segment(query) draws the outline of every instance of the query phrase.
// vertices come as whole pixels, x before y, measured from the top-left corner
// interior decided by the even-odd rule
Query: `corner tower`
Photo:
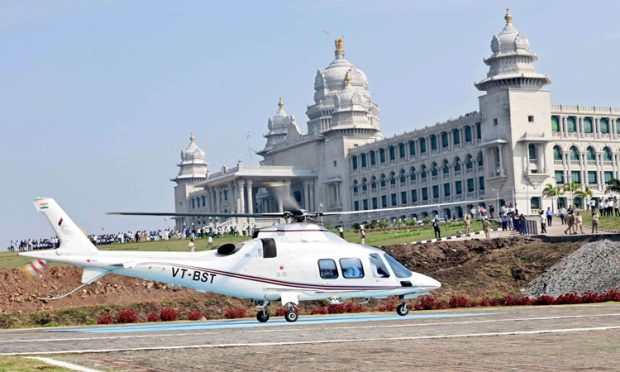
[[[193,133],[189,137],[190,143],[181,153],[181,162],[176,165],[180,168],[177,176],[170,180],[176,183],[174,190],[175,200],[175,212],[179,213],[190,212],[190,204],[188,200],[190,194],[198,190],[195,186],[200,183],[206,181],[208,176],[207,161],[206,163],[205,152],[197,146]],[[177,228],[181,228],[180,221],[182,220],[177,220]]]
[[[529,213],[533,210],[541,207],[540,200],[533,200],[529,195],[541,195],[541,186],[550,174],[549,144],[552,140],[550,121],[550,92],[542,88],[551,82],[548,77],[536,71],[533,64],[538,57],[530,51],[529,40],[513,25],[511,11],[507,9],[504,19],[506,24],[499,34],[493,36],[491,43],[492,55],[483,61],[490,67],[486,78],[475,84],[476,88],[487,93],[479,98],[481,120],[482,144],[485,148],[486,164],[493,165],[486,172],[489,189],[494,190],[500,199],[507,201],[514,200],[521,211]]]

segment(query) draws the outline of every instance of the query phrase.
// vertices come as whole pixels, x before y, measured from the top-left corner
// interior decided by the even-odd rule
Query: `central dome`
[[[323,90],[334,91],[340,90],[344,88],[344,79],[348,72],[351,79],[351,85],[365,88],[368,89],[368,80],[366,74],[361,70],[354,66],[351,62],[344,58],[344,43],[343,39],[337,39],[335,42],[336,46],[335,55],[335,59],[323,70],[317,72],[317,76],[315,80],[315,89],[319,94],[319,92],[323,93]]]

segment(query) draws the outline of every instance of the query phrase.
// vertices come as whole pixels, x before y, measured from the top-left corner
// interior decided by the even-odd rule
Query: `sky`
[[[206,153],[211,172],[239,161],[257,163],[261,160],[254,152],[264,147],[268,118],[276,113],[278,98],[283,97],[286,111],[295,116],[302,131],[307,130],[305,108],[312,103],[315,72],[333,61],[334,38],[344,37],[346,58],[367,74],[372,95],[381,108],[382,130],[387,137],[477,110],[479,93],[472,84],[484,78],[488,69],[482,59],[490,56],[490,39],[503,28],[505,8],[512,8],[513,24],[530,39],[531,49],[538,54],[537,70],[551,77],[551,103],[620,106],[620,29],[618,1],[465,0],[373,1],[366,0],[280,1],[64,1],[1,0],[0,5],[0,161],[0,250],[7,246],[10,239],[50,237],[53,232],[31,203],[36,196],[51,196],[89,233],[145,230],[173,225],[163,218],[106,216],[111,210],[174,211],[173,182],[182,149],[187,146],[190,133],[194,132],[198,144]]]

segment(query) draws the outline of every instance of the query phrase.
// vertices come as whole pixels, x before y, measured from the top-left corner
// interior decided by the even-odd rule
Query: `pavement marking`
[[[534,317],[526,318],[515,318],[484,320],[442,322],[389,325],[344,326],[336,328],[339,330],[363,329],[376,328],[374,329],[388,328],[440,326],[457,325],[478,324],[504,322],[516,322],[569,319],[597,318],[604,317],[615,317],[620,316],[620,313],[609,313],[607,314],[579,315],[565,316]],[[65,338],[33,339],[1,340],[0,344],[31,343],[40,343],[70,341],[86,341],[116,339],[132,339],[149,338],[154,337],[150,334],[146,335],[125,335],[111,336],[89,337],[69,337]],[[302,331],[308,328],[288,327],[286,329],[252,330],[243,331],[246,333],[265,333]],[[171,337],[194,336],[212,334],[212,332],[187,332],[183,333],[176,333],[160,334],[156,337]],[[324,327],[317,330],[322,330],[335,329]]]
[[[26,357],[29,359],[41,361],[48,364],[76,371],[87,372],[101,372],[98,370],[92,369],[77,365],[77,364],[70,363],[44,357]]]
[[[347,343],[390,341],[406,341],[417,340],[440,339],[468,338],[481,337],[511,336],[545,334],[603,331],[620,329],[620,326],[610,326],[606,327],[575,328],[555,329],[546,329],[527,331],[492,332],[482,333],[451,334],[419,336],[397,337],[370,338],[354,339],[315,340],[303,341],[269,342],[245,343],[211,344],[148,347],[124,348],[96,349],[84,349],[53,351],[31,352],[0,353],[0,355],[12,356],[21,355],[43,355],[66,354],[100,353],[117,352],[168,350],[210,348],[255,347],[262,346],[288,346],[318,344]]]

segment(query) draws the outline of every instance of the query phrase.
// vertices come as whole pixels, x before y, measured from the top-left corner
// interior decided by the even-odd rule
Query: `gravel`
[[[589,292],[602,292],[620,289],[620,241],[600,240],[602,241],[591,242],[586,244],[553,266],[543,274],[521,289],[523,294],[530,297],[544,295],[556,296],[568,293],[574,293],[582,295]]]

